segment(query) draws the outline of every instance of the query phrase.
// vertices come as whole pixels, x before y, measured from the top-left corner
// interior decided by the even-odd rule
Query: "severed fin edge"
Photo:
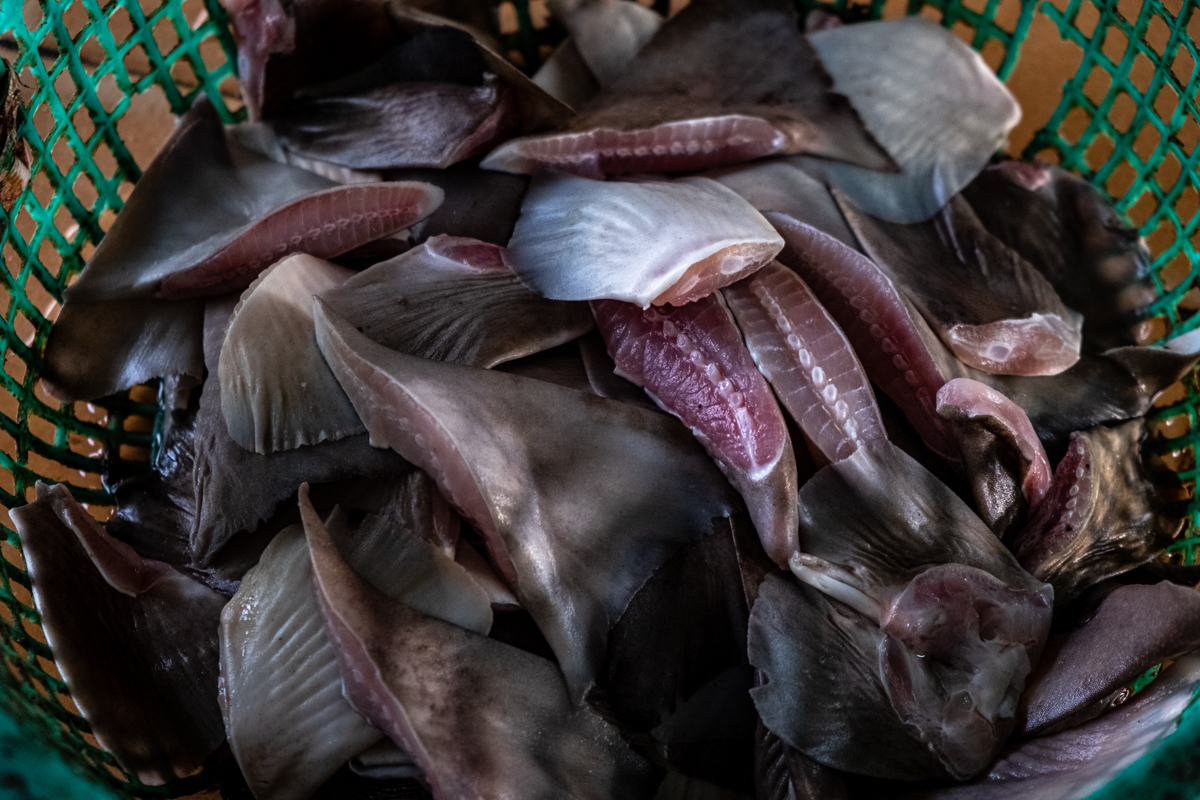
[[[112,753],[122,768],[145,784],[158,785],[195,773],[224,737],[217,700],[218,654],[214,632],[225,597],[165,564],[141,558],[128,546],[112,538],[72,497],[65,486],[39,483],[37,502],[11,510],[32,584],[34,600],[56,665],[100,746]]]
[[[551,662],[423,613],[388,597],[357,576],[340,554],[315,512],[302,506],[317,599],[339,666],[347,701],[412,757],[435,796],[582,796],[602,798],[651,797],[658,782],[654,769],[630,750],[617,731],[589,708],[572,704],[561,675]]]
[[[602,661],[608,628],[656,566],[679,547],[710,532],[713,519],[730,515],[737,500],[731,488],[686,428],[668,416],[538,380],[421,359],[381,348],[316,300],[318,342],[377,446],[387,446],[412,459],[436,480],[444,496],[484,538],[491,561],[538,624],[564,671],[574,699],[582,701]],[[357,379],[366,370],[378,377],[368,385]]]
[[[1068,603],[1094,584],[1148,563],[1173,541],[1183,526],[1185,513],[1165,501],[1141,447],[1146,435],[1144,419],[1137,419],[1113,426],[1101,426],[1070,434],[1070,445],[1057,466],[1047,496],[1012,543],[1013,550],[1023,567],[1040,579],[1054,585],[1056,606]]]
[[[998,391],[969,378],[957,378],[949,381],[937,392],[937,410],[958,442],[977,510],[985,523],[1002,539],[1007,540],[1023,526],[1030,509],[1037,507],[1050,489],[1052,472],[1046,453],[1028,417],[1022,409]]]

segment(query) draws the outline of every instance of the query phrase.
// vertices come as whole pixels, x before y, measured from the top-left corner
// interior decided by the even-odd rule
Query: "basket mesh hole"
[[[1142,6],[1142,0],[1118,0],[1117,7],[1119,14],[1127,20],[1131,22],[1137,19],[1140,10]]]
[[[182,88],[191,89],[198,85],[198,80],[194,69],[189,59],[185,58],[180,58],[171,67],[170,72],[172,79]]]
[[[1006,55],[1006,50],[1004,45],[996,39],[988,39],[980,50],[980,53],[986,63],[994,70],[999,69]]]
[[[1180,48],[1172,62],[1170,69],[1172,73],[1181,85],[1185,85],[1190,81],[1195,65],[1195,60],[1189,51],[1184,48]]]
[[[48,238],[43,240],[42,244],[39,248],[38,252],[43,266],[56,275],[62,263],[62,258],[58,253],[56,248],[51,240]],[[34,286],[34,282],[30,281],[25,287],[28,294]]]
[[[135,81],[140,77],[146,74],[150,71],[150,63],[144,46],[140,44],[136,44],[128,50],[122,60],[125,69],[131,80]]]
[[[1156,257],[1164,252],[1174,243],[1176,236],[1175,224],[1168,220],[1162,220],[1152,232],[1146,236],[1147,245],[1152,255]],[[1175,285],[1182,282],[1181,278]]]
[[[1096,6],[1091,2],[1081,2],[1075,18],[1072,21],[1076,28],[1086,37],[1091,37],[1100,19],[1100,13]]]
[[[120,102],[122,95],[119,85],[114,75],[110,73],[103,76],[96,84],[96,92],[103,110],[108,113],[112,113]]]
[[[70,5],[63,12],[63,22],[72,41],[76,41],[80,33],[90,20],[89,15],[83,4],[78,2]]]
[[[1096,136],[1085,152],[1085,160],[1092,169],[1096,170],[1100,170],[1112,155],[1115,150],[1114,142],[1105,135],[1101,134]]]
[[[13,323],[13,329],[18,338],[25,344],[29,345],[32,341],[36,332],[34,325],[25,314],[24,312],[19,311],[14,314]]]
[[[75,155],[68,141],[64,138],[59,138],[55,143],[51,151],[52,159],[60,174],[65,175],[75,163],[76,159]]]
[[[1106,96],[1112,83],[1112,78],[1109,72],[1098,65],[1092,69],[1083,88],[1084,95],[1096,105],[1100,105]]]
[[[38,172],[33,178],[31,183],[34,196],[43,207],[47,206],[53,197],[54,191],[49,180],[44,172]]]
[[[1108,120],[1116,130],[1123,133],[1129,128],[1137,114],[1138,109],[1136,101],[1126,92],[1122,91],[1116,95],[1111,108],[1107,115]]]
[[[108,179],[112,179],[117,170],[117,162],[110,148],[107,143],[102,142],[97,145],[92,154],[92,158],[104,178]]]
[[[78,224],[65,204],[60,205],[53,218],[54,225],[57,231],[62,235],[64,240],[68,240],[78,229]]]
[[[1170,37],[1170,26],[1160,15],[1153,15],[1148,24],[1142,40],[1156,53],[1161,56],[1165,54]]]
[[[26,28],[31,31],[37,29],[41,24],[43,20],[43,14],[37,3],[23,3],[22,15]]]
[[[47,105],[42,105],[33,114],[31,118],[34,128],[43,141],[48,139],[55,125],[53,114]]]
[[[1177,216],[1182,220],[1186,220],[1190,219],[1200,205],[1200,195],[1194,186],[1189,183],[1182,191],[1179,196],[1174,205],[1174,209]]]
[[[91,209],[95,203],[99,196],[96,190],[95,186],[90,177],[85,174],[81,173],[73,183],[72,188],[76,198],[81,202],[86,209]]]
[[[1101,50],[1114,64],[1119,63],[1122,59],[1129,43],[1128,39],[1122,31],[1114,27],[1107,30]]]
[[[1174,186],[1182,173],[1182,166],[1173,153],[1168,152],[1163,159],[1156,173],[1155,177],[1159,187],[1166,191]]]
[[[528,0],[528,8],[531,22],[534,29],[539,30],[546,28],[549,22],[550,13],[546,0]]]
[[[1128,73],[1129,78],[1140,91],[1144,93],[1148,91],[1155,74],[1156,70],[1155,66],[1144,53],[1139,52],[1135,55],[1133,63]]]
[[[1172,120],[1179,103],[1179,96],[1173,87],[1168,84],[1164,84],[1157,96],[1154,103],[1154,110],[1156,115],[1161,119],[1167,121]]]
[[[1191,273],[1190,259],[1182,252],[1175,255],[1158,273],[1165,291],[1171,291],[1184,283]],[[1200,290],[1193,286],[1179,301],[1179,305],[1183,306],[1187,303],[1195,304],[1184,306],[1192,308],[1200,308]]]
[[[1075,106],[1065,116],[1059,130],[1062,138],[1072,145],[1079,144],[1091,121],[1089,114],[1081,107]],[[1057,163],[1058,156],[1055,152],[1055,159],[1053,163]],[[1042,159],[1042,153],[1037,156]]]
[[[90,458],[99,458],[103,453],[103,444],[95,438],[85,436],[81,433],[71,432],[68,437],[68,446],[71,451],[79,455]]]
[[[95,126],[88,111],[85,107],[81,107],[71,116],[71,123],[77,134],[84,143],[88,142],[95,131]]]
[[[134,28],[131,18],[127,10],[123,7],[119,7],[108,17],[107,26],[113,38],[115,44],[120,45],[126,41],[132,33]]]
[[[180,42],[179,36],[175,29],[173,24],[169,17],[164,17],[153,27],[153,38],[160,51],[164,52],[168,52],[177,47]]]
[[[973,41],[975,33],[974,28],[965,22],[960,20],[954,23],[951,29],[954,34],[965,43],[969,44]]]

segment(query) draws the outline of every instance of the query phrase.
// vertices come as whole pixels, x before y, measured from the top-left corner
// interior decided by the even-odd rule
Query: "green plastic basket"
[[[146,461],[153,447],[159,406],[154,387],[141,387],[91,404],[55,402],[37,387],[41,355],[63,290],[93,250],[142,171],[118,125],[143,93],[159,93],[177,116],[204,90],[227,122],[239,119],[235,51],[226,13],[217,0],[0,0],[0,53],[10,62],[0,82],[16,79],[29,94],[19,129],[32,157],[31,182],[0,214],[3,289],[0,350],[0,660],[0,798],[168,798],[200,793],[216,799],[220,767],[163,787],[148,787],[126,777],[97,743],[71,701],[42,634],[8,509],[29,501],[39,477],[63,482],[102,519],[111,500],[99,480],[102,458]],[[1028,110],[1045,104],[1043,128],[1026,132],[1022,155],[1056,161],[1093,180],[1143,232],[1155,257],[1154,283],[1160,297],[1150,309],[1141,337],[1148,343],[1200,327],[1199,179],[1197,175],[1200,0],[871,0],[867,3],[800,1],[851,20],[920,13],[939,20],[971,43],[1012,87]],[[1094,796],[1095,800],[1200,797],[1200,704],[1192,704],[1175,733]],[[507,55],[530,72],[565,32],[546,18],[544,1],[506,0],[496,3],[497,28]],[[1200,388],[1192,374],[1152,412],[1162,433],[1156,445],[1194,486]],[[1198,563],[1200,502],[1193,500],[1189,524],[1169,553],[1174,563]],[[1060,53],[1060,77],[1023,64],[1039,39]],[[655,0],[664,14],[681,1]],[[0,171],[14,156],[0,152]]]

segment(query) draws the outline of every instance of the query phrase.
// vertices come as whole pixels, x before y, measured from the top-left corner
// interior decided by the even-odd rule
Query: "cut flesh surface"
[[[141,558],[128,546],[112,538],[71,496],[64,485],[38,484],[38,501],[11,511],[31,581],[34,601],[56,665],[100,746],[112,753],[122,768],[146,784],[158,785],[194,773],[224,736],[217,701],[217,643],[213,632],[226,598],[161,562]]]
[[[1056,468],[1047,496],[1014,543],[1014,551],[1025,569],[1055,586],[1057,604],[1069,602],[1091,585],[1134,568],[1150,560],[1172,541],[1180,526],[1180,518],[1168,514],[1154,482],[1141,457],[1141,440],[1145,434],[1143,420],[1134,420],[1115,427],[1102,426],[1071,434],[1069,449]]]
[[[1077,630],[1051,637],[1037,670],[1032,676],[1019,708],[1019,732],[1028,735],[1045,735],[1079,725],[1130,700],[1129,684],[1156,666],[1200,647],[1200,591],[1164,581],[1153,585],[1129,585],[1119,587],[1105,598],[1091,620]]]
[[[1004,161],[986,168],[962,193],[987,229],[1023,256],[1048,279],[1068,306],[1084,315],[1083,336],[1088,349],[1099,350],[1136,344],[1133,332],[1136,311],[1156,297],[1152,286],[1145,280],[1152,262],[1137,228],[1129,226],[1095,186],[1057,166],[1038,163]]]
[[[582,698],[602,661],[607,633],[638,587],[679,546],[711,531],[713,518],[727,516],[737,501],[721,474],[680,422],[662,414],[544,382],[488,370],[430,361],[391,351],[369,340],[317,300],[317,330],[322,350],[377,446],[390,447],[412,460],[436,480],[443,494],[485,539],[492,560],[541,629],[561,665],[574,699]]]
[[[550,661],[428,615],[388,597],[358,577],[344,561],[316,514],[302,506],[317,595],[327,633],[336,653],[347,700],[413,759],[437,798],[488,797],[621,799],[651,797],[658,781],[653,769],[627,746],[617,730],[588,707],[575,706],[561,674]]]
[[[946,383],[937,393],[938,413],[945,418],[949,415],[975,420],[988,419],[988,425],[1006,432],[1006,438],[1016,445],[1022,461],[1027,465],[1021,476],[1021,490],[1030,507],[1036,506],[1049,491],[1052,473],[1045,451],[1024,411],[1001,393],[977,381],[965,378],[956,378]]]
[[[821,304],[846,334],[870,379],[897,404],[931,450],[948,460],[958,461],[958,449],[936,411],[936,396],[946,379],[924,344],[908,307],[890,279],[870,260],[821,231],[782,214],[770,213],[767,217],[785,239],[786,245],[779,257],[780,262],[794,270],[812,290]]]
[[[296,200],[253,221],[238,231],[232,241],[214,252],[196,253],[197,257],[163,278],[158,295],[165,298],[214,296],[244,289],[267,267],[291,253],[303,252],[319,258],[333,258],[366,243],[404,229],[432,214],[443,200],[443,191],[429,184],[410,182],[386,182],[334,188]]]
[[[761,215],[732,191],[709,179],[598,181],[563,175],[535,176],[525,198],[515,231],[503,258],[524,285],[546,297],[559,300],[616,299],[646,307],[665,304],[680,305],[702,297],[758,269],[776,255],[784,242]]]
[[[312,583],[312,568],[303,528],[296,524],[276,535],[221,616],[221,662],[223,715],[231,747],[255,797],[267,800],[309,796],[347,762],[384,736],[345,701],[334,651],[325,632]],[[466,572],[428,541],[437,522],[432,516],[405,518],[368,516],[357,524],[337,509],[326,523],[337,547],[358,575],[389,597],[405,602],[425,612],[486,635],[492,623],[488,600]]]
[[[306,254],[295,254],[268,268],[247,288],[229,321],[219,359],[218,376],[221,383],[222,411],[230,435],[242,447],[264,454],[342,438],[365,430],[321,355],[313,331],[311,297],[342,285],[354,272]]]
[[[868,254],[907,295],[943,341],[961,361],[982,371],[1006,375],[1044,376],[1057,374],[1074,365],[1080,356],[1082,317],[1066,307],[1046,278],[1016,252],[986,230],[964,199],[955,198],[929,222],[911,225],[889,223],[870,216],[839,195],[839,201],[849,223]]]
[[[1006,134],[1019,122],[1022,110],[1013,96],[978,53],[950,31],[927,19],[915,17],[848,25],[809,34],[809,40],[833,81],[833,89],[848,99],[869,132],[895,160],[901,171],[883,175],[831,160],[805,159],[807,166],[871,214],[896,223],[916,223],[934,215],[981,171],[995,152],[1005,145]]]
[[[795,548],[795,496],[797,485],[795,459],[785,421],[766,382],[756,366],[731,315],[717,294],[681,307],[643,310],[632,304],[609,300],[592,303],[596,321],[619,374],[644,388],[661,407],[678,417],[696,436],[743,497],[766,550],[779,564],[785,564]]]
[[[342,287],[325,291],[321,296],[340,315],[373,340],[386,347],[422,357],[486,368],[537,353],[576,339],[595,326],[586,304],[543,299],[524,287],[502,262],[503,248],[477,240],[440,235],[395,258],[376,265],[351,278]]]
[[[564,131],[511,141],[500,147],[483,163],[490,168],[528,173],[549,167],[591,177],[615,173],[657,173],[712,168],[772,154],[804,152],[858,164],[869,169],[894,169],[894,162],[866,132],[854,109],[830,91],[830,82],[788,4],[771,0],[709,0],[692,4],[666,23],[630,64],[622,76],[592,99]]]
[[[851,455],[863,441],[887,438],[869,380],[845,335],[801,278],[775,261],[752,276],[725,289],[723,293],[758,368],[769,381],[780,401],[809,439],[831,463]]]
[[[781,620],[797,613],[808,595],[780,588],[759,615],[771,578],[763,585],[751,619],[750,663],[767,673],[767,685],[751,690],[764,723],[785,741],[830,766],[901,779],[942,775],[962,780],[986,770],[1012,728],[1017,700],[1050,632],[1052,588],[1026,574],[997,538],[948,487],[889,442],[874,440],[846,459],[821,469],[800,491],[800,549],[789,565],[795,577],[827,599],[789,623]],[[809,680],[827,655],[850,666],[832,665],[824,681]],[[894,755],[871,754],[886,743],[894,749]]]
[[[730,114],[663,123],[650,127],[631,130],[603,127],[580,132],[556,133],[513,140],[500,146],[482,161],[483,168],[531,175],[550,169],[586,178],[601,179],[607,175],[652,171],[660,173],[692,171],[730,163],[739,163],[782,152],[786,142],[786,136],[763,119],[742,115]]]

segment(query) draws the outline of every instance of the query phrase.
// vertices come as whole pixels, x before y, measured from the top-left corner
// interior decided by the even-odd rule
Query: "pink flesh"
[[[618,374],[643,387],[656,403],[686,424],[743,498],[766,551],[778,564],[785,565],[796,548],[798,507],[795,498],[798,487],[795,458],[783,416],[762,374],[758,371],[728,310],[715,294],[683,306],[642,309],[632,304],[611,300],[592,301],[592,310]]]
[[[600,179],[609,174],[694,171],[743,162],[783,151],[787,141],[785,135],[763,119],[740,115],[728,115],[664,123],[648,128],[624,131],[604,127],[576,133],[562,133],[517,139],[504,144],[484,160],[485,168],[528,174],[549,168],[583,177]]]
[[[990,416],[1002,422],[1018,443],[1022,456],[1030,463],[1022,484],[1023,493],[1031,508],[1035,507],[1049,491],[1051,480],[1051,469],[1044,449],[1026,413],[1008,398],[982,383],[966,378],[956,378],[946,383],[937,393],[937,406],[940,411],[945,405],[962,409],[971,418]]]
[[[431,238],[424,244],[428,251],[434,254],[472,268],[480,272],[496,272],[508,275],[510,271],[503,261],[504,247],[465,237],[455,237],[442,234]]]
[[[748,278],[724,290],[724,294],[758,366],[801,429],[831,463],[855,453],[862,441],[887,438],[870,383],[846,336],[799,276],[775,261]]]
[[[1022,319],[1007,319],[981,325],[957,324],[948,331],[950,348],[963,363],[990,373],[1032,376],[1057,375],[1076,363],[1079,359],[1081,332],[1078,326],[1052,313],[1032,315]]]
[[[142,558],[128,545],[115,539],[83,508],[73,498],[65,488],[54,487],[43,492],[39,486],[39,500],[44,496],[49,498],[56,513],[62,522],[74,532],[96,568],[112,588],[129,596],[135,596],[148,590],[167,574],[173,572],[172,568],[161,562]]]
[[[1017,184],[1030,191],[1035,191],[1041,188],[1051,181],[1053,174],[1050,166],[1037,162],[1004,161],[986,168],[1001,173]]]
[[[330,367],[371,435],[371,445],[379,447],[388,447],[404,455],[433,478],[444,496],[456,510],[471,522],[484,538],[493,562],[511,586],[519,584],[516,571],[496,529],[489,509],[456,444],[428,411],[383,372],[353,351],[332,329],[327,327],[321,346]],[[314,310],[317,316],[324,317],[324,304],[318,301]],[[322,336],[322,326],[318,324],[318,335]]]
[[[1044,562],[1048,555],[1064,549],[1077,534],[1089,516],[1091,501],[1091,469],[1089,448],[1084,438],[1072,433],[1068,451],[1056,468],[1052,481],[1042,503],[1034,510],[1032,519],[1020,533],[1013,546],[1015,555],[1023,567],[1031,569]]]
[[[163,279],[158,295],[167,299],[212,296],[243,290],[266,268],[289,254],[300,252],[328,259],[405,228],[431,214],[441,202],[441,191],[427,184],[412,182],[396,182],[333,188],[292,202],[252,224],[241,236],[205,260],[186,270]]]
[[[847,336],[869,377],[897,404],[931,450],[951,461],[959,461],[958,449],[936,412],[936,395],[945,381],[928,352],[906,306],[892,282],[868,259],[827,234],[783,214],[771,213],[767,217],[787,242],[778,259],[799,274]]]
[[[770,390],[745,347],[735,323],[714,294],[684,306],[644,310],[632,304],[610,300],[592,301],[592,309],[619,374],[645,388],[657,402],[701,435],[718,459],[753,477],[769,471],[781,456],[786,428]]]

